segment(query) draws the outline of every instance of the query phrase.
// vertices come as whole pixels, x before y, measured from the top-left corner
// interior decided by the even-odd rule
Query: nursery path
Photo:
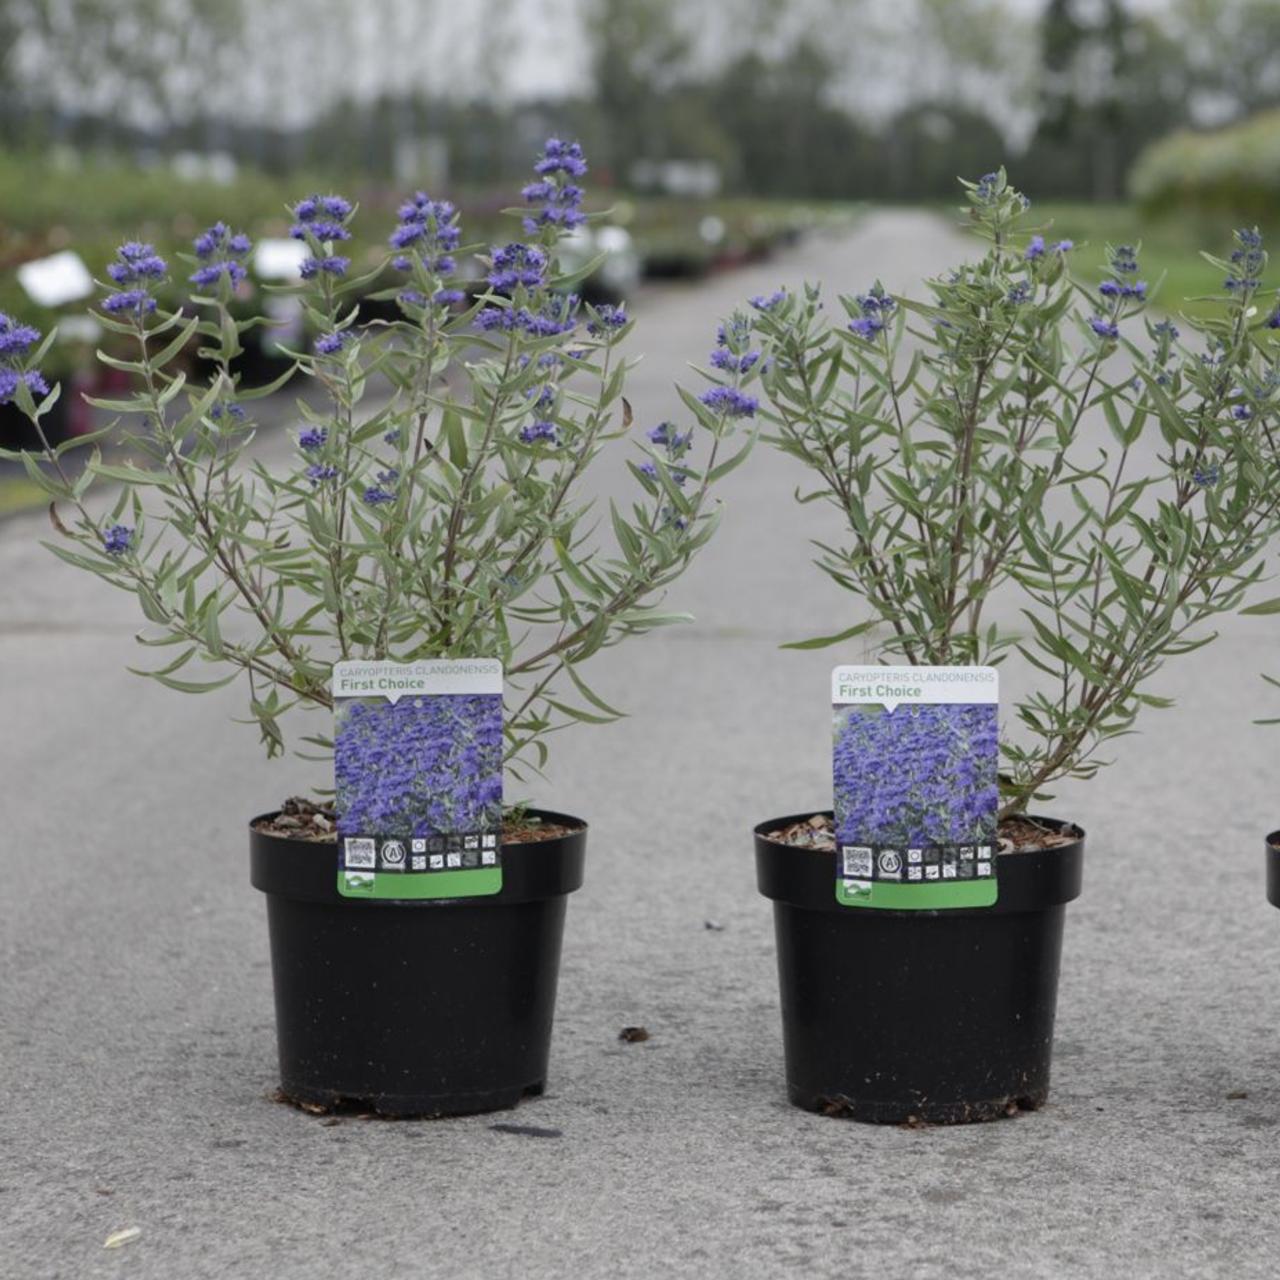
[[[626,722],[559,740],[545,802],[591,819],[589,879],[570,907],[548,1096],[500,1119],[560,1130],[553,1139],[492,1131],[490,1117],[431,1123],[324,1122],[272,1103],[274,1038],[264,910],[247,879],[245,820],[307,782],[299,763],[264,768],[232,692],[187,700],[122,673],[137,657],[132,604],[33,546],[43,521],[25,516],[0,526],[0,760],[8,843],[0,908],[0,1275],[29,1278],[649,1276],[1090,1277],[1271,1277],[1280,1242],[1273,1206],[1280,1189],[1279,919],[1263,900],[1260,842],[1280,820],[1275,783],[1280,731],[1251,727],[1250,716],[1279,710],[1256,673],[1280,667],[1273,621],[1231,619],[1220,643],[1175,665],[1158,688],[1182,703],[1115,747],[1121,764],[1054,805],[1089,830],[1085,895],[1069,911],[1052,1100],[1043,1112],[988,1126],[917,1131],[865,1127],[797,1112],[785,1103],[770,911],[755,892],[749,828],[758,820],[828,803],[828,673],[834,654],[778,652],[778,641],[848,626],[841,599],[809,564],[806,538],[824,533],[822,513],[793,505],[794,464],[762,450],[729,481],[723,532],[671,598],[700,620],[601,655],[593,671],[604,694],[634,711]],[[650,289],[634,305],[646,359],[627,392],[643,426],[680,412],[669,385],[686,359],[705,359],[719,315],[745,296],[822,275],[831,294],[882,279],[895,290],[946,265],[966,244],[931,215],[882,211],[842,238],[814,238],[769,263],[689,287]],[[109,1231],[137,1225],[142,1237],[116,1252],[101,1248]],[[646,1044],[617,1042],[626,1024],[648,1027]]]

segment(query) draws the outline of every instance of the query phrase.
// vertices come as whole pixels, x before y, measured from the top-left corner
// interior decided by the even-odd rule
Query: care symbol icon
[[[885,849],[879,855],[879,869],[882,874],[895,876],[900,873],[902,865],[901,855],[897,850]]]

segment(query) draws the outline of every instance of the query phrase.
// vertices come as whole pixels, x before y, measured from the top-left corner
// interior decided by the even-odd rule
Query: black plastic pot
[[[1266,843],[1266,864],[1267,898],[1272,905],[1280,907],[1280,830],[1269,834]]]
[[[837,854],[783,845],[765,834],[809,818],[806,814],[763,823],[754,830],[759,891],[774,902],[788,1095],[793,1104],[809,1110],[873,1122],[961,1123],[989,1119],[1039,1107],[1047,1097],[1065,904],[1081,890],[1084,834],[1062,848],[998,854],[998,901],[992,907],[922,911],[843,906],[836,901]],[[1060,831],[1070,825],[1040,820]]]
[[[544,1091],[567,896],[582,884],[587,829],[581,820],[556,813],[531,811],[545,822],[576,828],[563,838],[503,846],[503,888],[495,896],[401,902],[344,897],[338,894],[336,847],[250,831],[251,880],[267,897],[282,1094],[297,1102],[328,1107],[351,1104],[387,1115],[440,1116],[509,1108]]]

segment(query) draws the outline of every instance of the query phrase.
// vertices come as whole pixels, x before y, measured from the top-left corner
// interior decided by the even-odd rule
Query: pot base
[[[279,1101],[313,1113],[373,1114],[388,1119],[435,1119],[514,1109],[525,1099],[541,1096],[545,1089],[545,1080],[522,1087],[511,1087],[471,1092],[423,1095],[373,1094],[363,1097],[288,1083],[284,1081],[275,1095]]]
[[[914,1104],[815,1095],[789,1084],[788,1099],[794,1106],[826,1116],[876,1124],[923,1125],[955,1125],[984,1122],[1012,1117],[1022,1112],[1039,1110],[1047,1101],[1049,1091],[1047,1087],[1024,1096],[1007,1096],[989,1100],[941,1103],[924,1101]]]

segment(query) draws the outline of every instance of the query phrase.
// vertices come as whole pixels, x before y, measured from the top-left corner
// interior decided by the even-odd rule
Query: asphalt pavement
[[[860,615],[811,564],[807,540],[827,528],[819,508],[795,506],[796,464],[762,448],[726,484],[723,529],[668,601],[699,619],[599,655],[591,674],[628,720],[560,735],[541,803],[590,820],[587,884],[570,902],[548,1094],[508,1114],[429,1122],[325,1121],[275,1103],[274,1027],[263,900],[248,884],[246,820],[316,780],[299,761],[265,765],[234,690],[187,698],[125,674],[139,660],[134,603],[41,551],[42,516],[0,522],[0,763],[7,842],[0,893],[0,1276],[17,1280],[389,1277],[1102,1277],[1274,1277],[1280,1245],[1280,986],[1280,917],[1263,898],[1262,840],[1280,821],[1280,732],[1250,722],[1280,706],[1257,673],[1280,668],[1275,619],[1227,619],[1218,643],[1170,665],[1153,690],[1177,697],[1176,710],[1149,713],[1097,781],[1063,788],[1052,809],[1088,830],[1084,895],[1068,911],[1052,1097],[1046,1109],[989,1125],[914,1130],[868,1126],[801,1113],[785,1101],[771,912],[755,890],[750,830],[761,819],[829,805],[829,667],[851,653],[779,651],[780,642],[846,627]],[[818,277],[833,291],[908,286],[970,248],[933,215],[879,211],[844,235],[812,238],[766,264],[640,296],[634,349],[646,354],[627,391],[641,426],[681,413],[670,383],[711,350],[717,318],[745,296]],[[555,1138],[492,1130],[495,1120],[559,1130]],[[117,1250],[103,1250],[108,1233],[135,1226],[141,1234]],[[620,1028],[646,1026],[645,1043],[619,1043]]]

